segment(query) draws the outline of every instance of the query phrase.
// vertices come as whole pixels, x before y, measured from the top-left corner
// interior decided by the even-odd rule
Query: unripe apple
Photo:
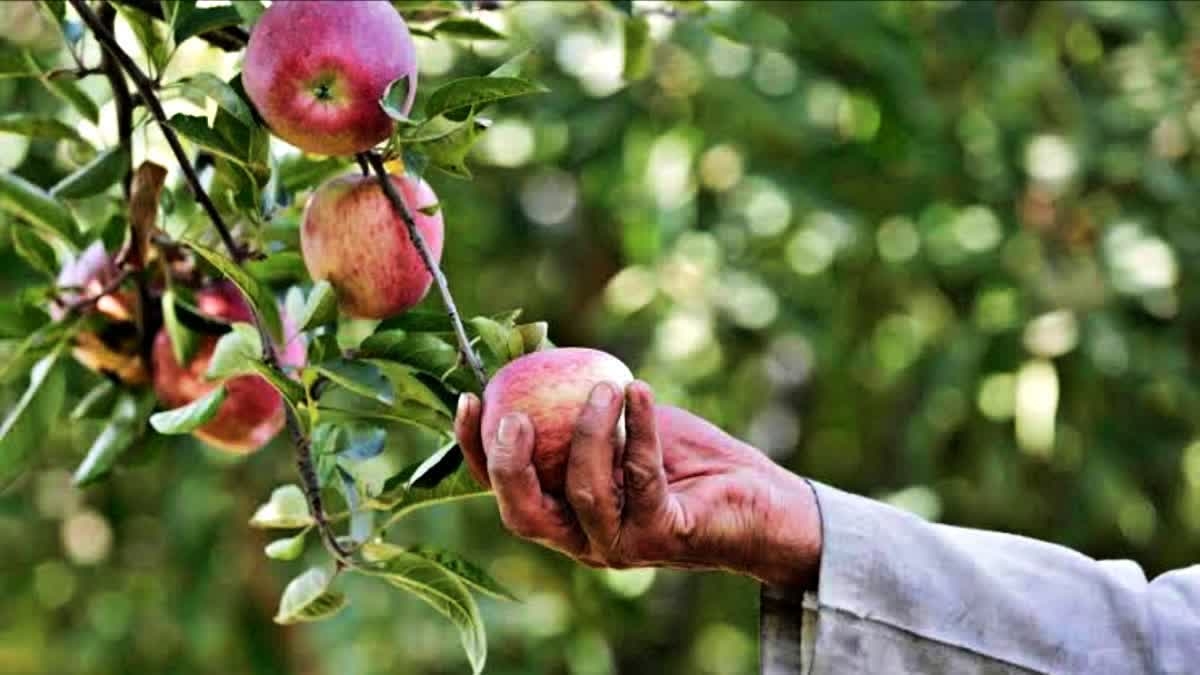
[[[328,280],[336,291],[341,309],[349,315],[360,318],[384,319],[398,314],[418,304],[428,292],[432,279],[409,235],[405,222],[395,211],[374,176],[347,175],[329,180],[315,191],[306,206],[301,227],[301,247],[306,266],[313,279]],[[430,215],[421,211],[437,204],[437,197],[426,182],[404,175],[391,175],[390,179],[404,200],[436,263],[440,261],[444,234],[443,217],[440,209]]]
[[[557,348],[532,353],[514,360],[499,370],[490,381],[483,395],[482,433],[486,439],[495,438],[501,418],[512,412],[521,412],[529,416],[535,431],[533,462],[543,489],[550,494],[561,494],[564,488],[568,455],[575,426],[593,388],[601,382],[609,382],[621,392],[633,379],[632,373],[620,360],[602,351],[582,348]],[[623,439],[624,427],[619,423],[617,431],[619,439]]]
[[[403,113],[410,111],[416,91],[417,72],[415,48],[406,23],[389,2],[360,0],[277,0],[261,15],[250,36],[242,72],[245,90],[267,125],[282,139],[306,151],[326,155],[346,155],[362,152],[389,137],[394,123],[378,103],[391,81],[406,77],[408,88]]]
[[[73,354],[80,363],[94,371],[115,376],[126,384],[135,385],[145,384],[149,380],[146,366],[140,353],[135,314],[135,295],[129,291],[119,291],[102,295],[103,290],[119,276],[119,270],[101,241],[97,241],[81,252],[79,256],[62,268],[55,282],[59,291],[57,299],[49,305],[49,313],[54,320],[60,320],[66,315],[68,307],[83,302],[89,303],[83,314],[101,314],[106,320],[95,332],[81,332],[76,335]]]
[[[214,418],[194,432],[195,436],[215,447],[238,454],[253,452],[268,443],[284,426],[284,403],[278,391],[259,375],[243,375],[226,379],[223,383],[228,393]],[[153,345],[154,387],[159,398],[167,408],[181,407],[209,393],[221,383],[208,380],[205,375],[218,339],[212,335],[196,336],[200,342],[190,362],[185,367],[176,360],[169,335],[164,328],[157,336]],[[198,292],[196,296],[197,307],[203,314],[231,322],[248,322],[252,320],[252,312],[237,288],[228,282],[220,282]],[[294,326],[284,317],[287,344],[277,348],[280,365],[299,367],[306,363],[304,343],[294,336]]]

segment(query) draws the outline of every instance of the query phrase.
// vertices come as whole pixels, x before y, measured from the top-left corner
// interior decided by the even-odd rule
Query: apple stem
[[[230,231],[203,187],[174,130],[170,125],[161,103],[154,90],[155,85],[119,45],[113,34],[84,0],[69,0],[72,6],[92,31],[99,42],[112,56],[131,79],[160,128],[197,200],[213,223],[233,259],[239,263],[245,259],[245,253],[235,242]]]
[[[374,171],[384,192],[393,208],[404,222],[424,265],[433,278],[438,289],[457,338],[460,353],[472,370],[482,389],[487,386],[487,377],[480,360],[473,348],[448,285],[447,279],[434,259],[408,207],[392,182],[381,157],[372,151],[360,154]]]

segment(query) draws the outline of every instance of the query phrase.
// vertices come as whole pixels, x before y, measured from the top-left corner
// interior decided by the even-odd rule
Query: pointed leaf
[[[326,570],[319,568],[312,568],[290,582],[283,593],[278,611],[274,619],[277,624],[285,625],[322,620],[339,612],[348,604],[344,594],[329,590],[333,579]]]
[[[237,93],[231,85],[211,73],[200,72],[175,82],[185,93],[209,98],[216,102],[221,109],[226,111],[239,121],[248,126],[254,126],[256,123],[251,109],[244,99]]]
[[[463,118],[470,109],[477,109],[502,100],[534,94],[545,93],[548,89],[539,84],[516,77],[467,77],[451,81],[432,93],[425,105],[426,117],[433,118],[442,114],[454,118],[450,113],[460,113]]]
[[[28,385],[23,395],[8,412],[0,426],[0,486],[6,485],[23,472],[33,458],[32,450],[41,443],[40,436],[51,421],[43,417],[52,417],[56,410],[61,407],[66,388],[65,368],[61,356],[62,350],[57,350],[41,359],[32,368]]]
[[[206,378],[213,380],[254,372],[256,363],[263,357],[263,347],[257,331],[248,323],[234,323],[231,331],[220,338],[215,347],[206,372]]]
[[[481,673],[486,661],[486,637],[477,604],[461,581],[439,565],[421,556],[393,546],[367,544],[364,548],[364,555],[368,555],[367,547],[371,547],[370,552],[380,559],[361,569],[368,574],[382,577],[390,583],[415,595],[452,621],[459,628],[461,641],[475,674]]]
[[[275,540],[269,543],[264,550],[267,557],[275,560],[286,561],[296,560],[304,552],[306,537],[308,533],[308,528],[293,536]]]
[[[458,578],[469,586],[496,599],[517,602],[518,598],[500,584],[483,569],[456,553],[431,547],[417,546],[407,548],[408,552],[423,557],[441,567]]]
[[[274,296],[252,276],[225,255],[201,243],[191,239],[185,239],[185,243],[197,254],[238,287],[246,298],[251,307],[266,326],[272,338],[281,345],[284,341],[282,323]]]
[[[431,32],[437,35],[467,40],[505,40],[506,36],[479,20],[467,18],[449,18],[432,27]]]
[[[336,294],[331,284],[325,280],[320,280],[314,286],[307,298],[303,312],[298,319],[301,331],[305,331],[332,323],[337,320],[337,301]]]
[[[307,501],[301,489],[295,485],[289,484],[274,489],[268,502],[257,509],[249,523],[252,527],[268,529],[290,529],[308,527],[315,524],[310,514]]]
[[[230,26],[236,26],[242,23],[242,14],[234,6],[224,5],[212,7],[195,8],[179,19],[173,28],[174,40],[177,45],[194,36],[211,31]]]
[[[650,29],[648,21],[644,16],[626,17],[624,24],[624,55],[623,78],[628,81],[638,80],[646,76],[650,68],[653,52],[653,42],[650,37]]]
[[[73,481],[76,486],[84,486],[95,482],[109,473],[119,457],[135,443],[145,433],[147,416],[155,401],[151,395],[136,396],[131,393],[123,393],[118,399],[108,423],[95,440],[74,474]]]
[[[161,305],[163,317],[163,325],[168,337],[176,362],[180,364],[189,364],[200,344],[199,337],[180,321],[177,309],[176,295],[177,291],[173,288],[169,288],[163,295],[161,299]]]
[[[0,172],[0,211],[5,211],[21,218],[48,234],[65,237],[70,241],[77,230],[74,218],[66,206],[41,188],[12,173]]]
[[[99,123],[99,107],[91,97],[76,83],[68,79],[43,77],[42,82],[53,94],[71,106],[83,117],[93,123]]]
[[[117,386],[110,380],[104,379],[84,395],[71,411],[69,417],[73,421],[103,417],[108,417],[109,413],[113,406],[118,390]]]
[[[27,113],[11,113],[0,116],[0,132],[9,133],[38,138],[57,140],[68,140],[84,146],[91,146],[79,133],[75,128],[55,118]]]
[[[392,512],[388,524],[398,521],[415,510],[431,506],[486,495],[490,493],[476,482],[465,467],[460,466],[456,471],[432,487],[403,486],[389,490],[385,485],[385,491],[373,500],[374,504]]]
[[[352,361],[344,359],[337,359],[314,366],[316,370],[336,384],[361,396],[389,405],[395,401],[395,393],[391,383],[375,365],[362,361]]]
[[[232,5],[239,13],[244,24],[249,28],[253,27],[267,8],[258,0],[233,0]]]
[[[488,74],[488,77],[519,77],[523,70],[524,63],[535,51],[531,48],[521,51],[506,61]]]
[[[207,394],[182,407],[157,413],[150,417],[150,425],[159,433],[173,435],[191,433],[213,419],[227,396],[226,387],[220,386]]]
[[[231,141],[227,139],[208,125],[207,119],[201,116],[185,115],[180,113],[172,116],[167,123],[182,136],[199,146],[215,154],[239,163],[245,161],[243,150],[233,145]]]
[[[262,260],[255,260],[246,264],[247,271],[260,282],[269,286],[274,286],[287,283],[304,283],[310,279],[302,257],[298,251],[276,251]],[[289,316],[299,316],[290,313]]]
[[[114,147],[96,156],[93,160],[65,178],[51,188],[50,195],[64,199],[80,199],[100,194],[121,180],[129,169],[129,156],[123,147]]]

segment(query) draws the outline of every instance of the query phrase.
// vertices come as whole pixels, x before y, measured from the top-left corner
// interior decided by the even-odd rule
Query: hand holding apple
[[[820,524],[813,491],[802,479],[777,466],[760,452],[682,409],[655,405],[648,385],[636,381],[624,389],[604,381],[593,387],[576,420],[553,420],[573,429],[567,460],[564,494],[547,491],[539,476],[539,433],[548,426],[544,410],[539,419],[521,412],[505,413],[494,429],[480,421],[489,417],[488,404],[469,394],[461,397],[455,430],[474,477],[494,489],[503,522],[514,533],[560,551],[591,566],[618,568],[645,566],[722,569],[748,575],[775,586],[811,587],[815,580],[821,549]],[[540,385],[550,391],[574,378],[569,370],[539,377]],[[623,408],[625,443],[618,442]]]

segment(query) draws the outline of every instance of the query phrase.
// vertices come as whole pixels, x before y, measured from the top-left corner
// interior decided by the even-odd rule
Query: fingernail
[[[520,428],[520,422],[515,414],[510,414],[503,417],[500,422],[497,437],[498,442],[502,445],[509,446],[515,443],[519,434]]]
[[[467,413],[469,406],[469,398],[467,394],[460,394],[457,403],[457,416],[461,418],[463,416]]]
[[[612,388],[606,383],[601,383],[593,388],[589,400],[589,404],[595,408],[606,408],[612,403],[613,395]]]

